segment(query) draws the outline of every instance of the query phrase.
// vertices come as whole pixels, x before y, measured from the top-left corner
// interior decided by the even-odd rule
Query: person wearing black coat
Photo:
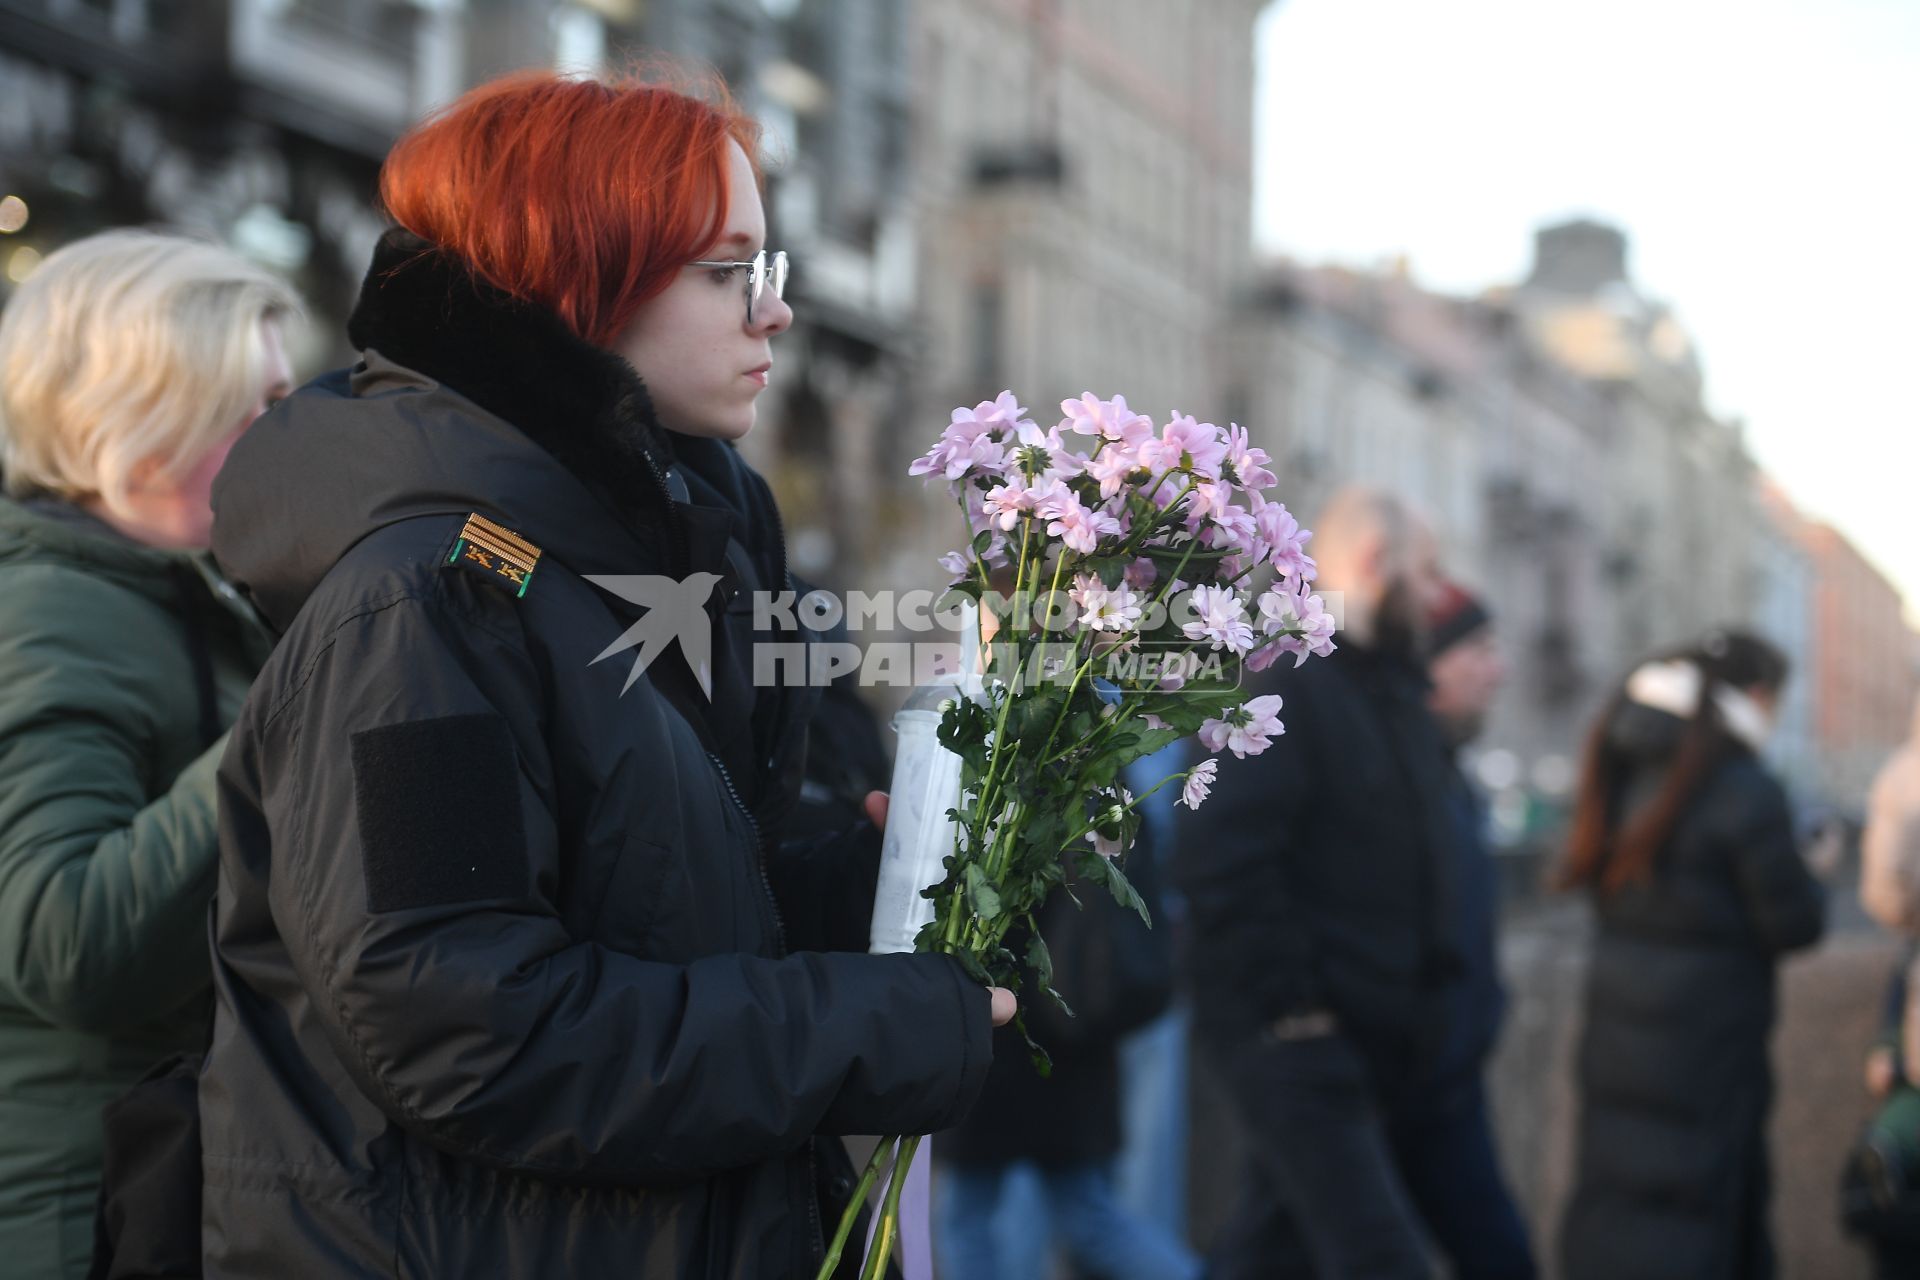
[[[1564,880],[1592,892],[1598,918],[1578,1058],[1580,1097],[1576,1186],[1559,1234],[1563,1273],[1569,1280],[1766,1279],[1776,1270],[1768,1226],[1769,1177],[1765,1128],[1773,1089],[1767,1046],[1776,1011],[1776,970],[1782,955],[1817,942],[1824,924],[1824,894],[1799,855],[1786,796],[1758,757],[1787,668],[1784,657],[1763,641],[1740,633],[1714,632],[1696,647],[1637,669],[1595,728],[1576,805]]]
[[[812,1277],[854,1181],[838,1135],[936,1131],[964,1116],[985,1081],[992,1022],[1013,1012],[945,955],[864,955],[874,839],[785,846],[812,691],[757,681],[753,646],[799,639],[754,614],[754,593],[790,586],[771,493],[728,443],[750,428],[770,341],[791,321],[769,262],[745,118],[663,88],[529,74],[482,87],[398,146],[382,185],[399,227],[380,243],[349,328],[361,362],[302,387],[236,447],[215,491],[215,553],[283,638],[245,706],[219,774],[221,862],[214,925],[215,1031],[200,1083],[207,1276]],[[490,240],[454,249],[461,219],[504,218],[510,237],[554,237],[547,267],[618,251],[622,217],[656,214],[703,174],[720,203],[624,265],[655,283],[620,323],[592,318],[597,294],[544,295],[539,280],[481,268]],[[561,182],[559,203],[489,204],[462,180],[526,191]],[[646,202],[624,205],[651,146],[663,154]],[[603,262],[594,289],[621,278]]]
[[[1431,539],[1413,513],[1390,495],[1354,490],[1337,495],[1315,526],[1320,588],[1344,593],[1346,616],[1336,652],[1299,668],[1269,671],[1254,692],[1281,694],[1286,734],[1257,756],[1222,760],[1213,794],[1179,829],[1175,880],[1188,905],[1184,979],[1192,990],[1197,1057],[1212,1061],[1230,1092],[1249,1144],[1238,1204],[1213,1249],[1211,1274],[1220,1277],[1318,1276],[1323,1280],[1429,1280],[1423,1206],[1399,1168],[1401,1140],[1427,1120],[1432,1076],[1446,1051],[1465,987],[1455,881],[1464,831],[1455,817],[1452,757],[1427,706],[1421,635],[1439,583]]]
[[[1426,701],[1441,729],[1452,767],[1447,806],[1456,838],[1450,842],[1453,921],[1451,936],[1461,963],[1461,979],[1450,987],[1453,999],[1445,1042],[1417,1091],[1420,1101],[1393,1125],[1397,1165],[1430,1233],[1453,1261],[1457,1276],[1528,1280],[1536,1271],[1526,1229],[1498,1161],[1485,1086],[1485,1067],[1496,1045],[1507,1004],[1498,958],[1499,879],[1483,800],[1461,766],[1460,754],[1481,732],[1506,675],[1506,661],[1487,604],[1456,584],[1446,583],[1428,616],[1427,671],[1431,686]]]

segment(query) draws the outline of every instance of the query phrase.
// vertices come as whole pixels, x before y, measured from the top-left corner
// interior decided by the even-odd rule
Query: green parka
[[[203,557],[143,547],[67,503],[0,500],[0,1261],[6,1275],[80,1278],[89,1264],[101,1147],[100,1110],[164,1055],[201,1044],[210,1007],[207,917],[217,866],[214,776],[230,725],[270,645],[265,628]]]

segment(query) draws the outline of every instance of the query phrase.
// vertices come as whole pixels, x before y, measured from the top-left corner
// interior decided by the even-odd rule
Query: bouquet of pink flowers
[[[1070,884],[1101,887],[1145,918],[1147,910],[1125,875],[1124,853],[1137,829],[1139,800],[1121,783],[1124,766],[1191,734],[1211,753],[1258,754],[1283,732],[1278,695],[1244,698],[1241,672],[1332,652],[1334,622],[1312,588],[1316,567],[1304,548],[1311,535],[1266,491],[1276,484],[1267,456],[1238,425],[1220,428],[1177,413],[1159,426],[1118,397],[1064,400],[1060,422],[1040,428],[1010,391],[952,415],[947,429],[909,474],[945,480],[967,519],[968,544],[940,560],[991,631],[972,691],[942,704],[937,740],[960,761],[957,806],[946,813],[936,881],[924,890],[932,915],[915,939],[916,950],[953,953],[981,983],[1018,989],[1029,972],[1043,997],[1062,1002],[1034,915],[1048,895]],[[869,1162],[819,1274],[823,1280],[836,1268],[861,1203],[890,1163],[890,1179],[862,1275],[880,1277],[897,1237],[900,1195],[919,1137],[885,1137]],[[1197,809],[1212,787],[1218,763],[1211,757],[1154,785],[1181,784],[1180,803]],[[1017,957],[1005,942],[1017,925],[1028,939]],[[1028,1039],[1042,1072],[1045,1052]]]

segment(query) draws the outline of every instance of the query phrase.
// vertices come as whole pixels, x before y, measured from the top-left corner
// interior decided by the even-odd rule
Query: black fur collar
[[[651,524],[670,534],[684,557],[683,536],[663,477],[675,459],[644,384],[629,362],[574,335],[556,316],[539,305],[520,301],[478,278],[459,258],[400,228],[382,236],[347,329],[350,342],[439,381],[517,428],[635,523]]]

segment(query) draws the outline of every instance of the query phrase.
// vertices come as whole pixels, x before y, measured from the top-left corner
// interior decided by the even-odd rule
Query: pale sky
[[[1618,224],[1630,235],[1629,271],[1643,291],[1672,305],[1701,352],[1711,408],[1746,420],[1753,452],[1805,511],[1836,524],[1904,589],[1911,616],[1920,614],[1920,209],[1920,0],[1278,0],[1260,23],[1255,222],[1260,248],[1304,260],[1371,266],[1404,251],[1421,285],[1467,294],[1526,274],[1536,224],[1580,214]]]

